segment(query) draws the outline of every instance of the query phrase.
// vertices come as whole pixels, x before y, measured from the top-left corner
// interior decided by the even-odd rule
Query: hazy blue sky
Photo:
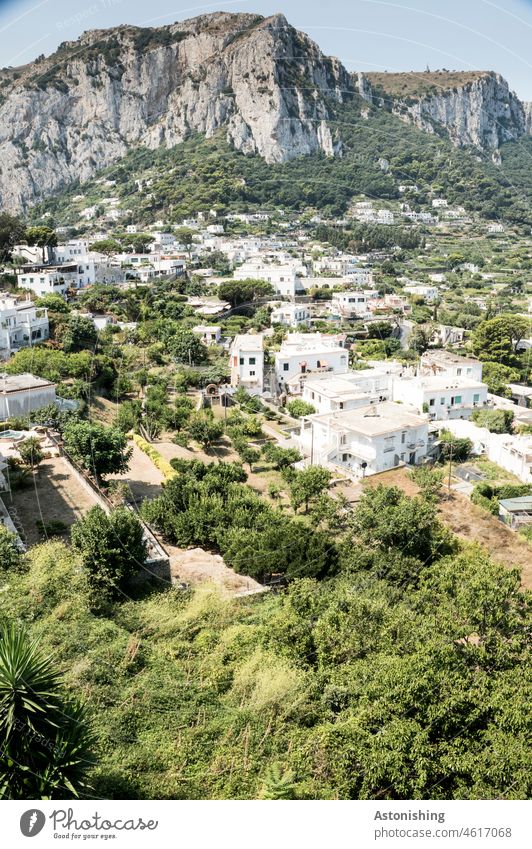
[[[125,23],[148,26],[157,26],[217,10],[257,12],[266,15],[282,11],[293,25],[307,32],[326,53],[338,56],[350,70],[422,70],[426,68],[471,69],[492,69],[502,73],[521,98],[532,100],[532,0],[272,0],[232,0],[201,4],[197,0],[70,0],[0,0],[0,66],[24,64],[42,53],[49,54],[62,41],[75,39],[82,31]]]

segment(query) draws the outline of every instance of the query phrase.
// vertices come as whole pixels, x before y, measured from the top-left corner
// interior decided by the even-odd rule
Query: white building
[[[202,342],[206,345],[219,344],[221,339],[221,327],[218,325],[198,325],[192,328],[193,332],[200,337]]]
[[[495,434],[484,428],[478,427],[471,421],[453,420],[455,421],[446,422],[440,426],[450,431],[458,438],[469,438],[473,444],[474,453],[487,456],[490,460],[516,476],[524,483],[532,483],[532,435]]]
[[[17,283],[19,288],[29,290],[39,297],[49,294],[58,294],[64,297],[70,288],[75,289],[80,288],[79,279],[80,277],[77,264],[53,265],[32,265],[22,266],[21,271],[17,273]]]
[[[320,333],[290,333],[283,342],[279,351],[275,355],[275,372],[278,390],[282,392],[288,389],[287,383],[294,378],[314,372],[342,374],[347,373],[349,366],[348,351],[339,344],[336,337],[329,337]]]
[[[254,334],[244,334],[235,336],[230,349],[231,386],[237,388],[242,386],[251,394],[262,394],[264,381],[264,356],[262,335]]]
[[[352,410],[303,417],[299,443],[302,451],[308,458],[309,464],[342,469],[356,477],[379,473],[405,464],[414,465],[420,463],[427,454],[428,440],[428,419],[419,415],[414,409],[387,401],[380,404],[362,407]]]
[[[0,421],[17,416],[26,416],[29,412],[54,403],[56,399],[55,384],[47,380],[36,377],[28,373],[14,375],[0,374]]]
[[[305,305],[292,304],[287,303],[279,305],[273,309],[270,317],[271,325],[278,324],[294,328],[301,324],[309,325],[310,321],[310,313],[308,309]]]
[[[350,410],[391,399],[392,395],[392,376],[373,369],[351,371],[338,375],[317,375],[309,377],[303,384],[302,393],[302,399],[313,406],[318,414],[327,413],[344,410]]]
[[[482,377],[482,363],[475,359],[461,356],[452,352],[437,349],[426,351],[421,357],[419,371],[419,375],[443,375],[455,378],[466,377],[481,383]]]
[[[437,287],[423,284],[414,284],[404,286],[404,291],[411,295],[421,297],[426,301],[430,302],[438,299],[439,295],[439,291]]]
[[[368,268],[358,267],[355,265],[348,265],[345,269],[345,275],[349,282],[351,284],[355,286],[365,286],[372,287],[374,283],[373,269]]]
[[[283,264],[267,263],[257,260],[249,260],[234,271],[234,280],[257,279],[271,283],[276,293],[286,298],[293,299],[297,293],[305,292],[304,282],[298,274],[301,265],[284,263]]]
[[[353,291],[341,291],[333,293],[329,306],[330,312],[334,315],[338,315],[346,319],[367,317],[369,314],[368,301],[368,297],[363,291]]]
[[[13,353],[21,348],[30,346],[48,338],[49,334],[49,323],[47,309],[36,307],[34,303],[28,300],[20,301],[13,297],[6,296],[0,299],[0,359],[6,359]]]
[[[408,379],[396,378],[393,384],[393,400],[415,407],[419,413],[428,413],[432,421],[456,418],[469,419],[475,408],[479,408],[487,405],[487,385],[476,380],[466,377],[455,377],[448,375],[438,375],[436,376],[419,376]]]

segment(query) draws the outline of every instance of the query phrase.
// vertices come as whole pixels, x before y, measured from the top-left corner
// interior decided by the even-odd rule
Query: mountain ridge
[[[343,154],[341,121],[335,122],[336,107],[362,100],[387,110],[426,133],[445,135],[456,146],[471,145],[496,152],[500,144],[531,131],[532,111],[511,92],[505,80],[493,72],[473,72],[480,77],[440,93],[417,97],[392,97],[372,74],[349,73],[337,58],[325,56],[316,43],[290,25],[281,13],[266,18],[255,14],[216,12],[158,28],[143,28],[126,25],[107,30],[88,30],[76,41],[63,43],[55,53],[20,68],[0,71],[0,206],[19,212],[75,182],[83,183],[139,146],[149,148],[174,147],[197,132],[208,138],[223,128],[232,147],[246,154],[258,154],[270,165],[318,153],[332,158]]]

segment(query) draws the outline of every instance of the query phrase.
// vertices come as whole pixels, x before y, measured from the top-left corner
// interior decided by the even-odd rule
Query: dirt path
[[[453,490],[448,498],[446,492],[438,506],[438,513],[442,521],[458,536],[469,541],[480,543],[488,552],[493,559],[509,567],[516,566],[520,568],[523,586],[532,589],[532,547],[516,533],[508,528],[494,516],[470,502],[468,498]],[[368,487],[375,487],[380,484],[398,486],[410,496],[417,494],[419,489],[409,478],[405,469],[398,469],[367,478],[364,485]]]
[[[238,574],[232,569],[227,566],[220,555],[213,554],[200,548],[196,548],[184,550],[173,546],[165,545],[170,555],[170,572],[173,581],[181,581],[193,584],[210,581],[222,587],[224,591],[232,595],[243,593],[259,592],[264,589],[258,582],[247,576]]]
[[[53,456],[42,462],[37,472],[27,487],[4,494],[3,499],[7,508],[13,507],[25,533],[27,545],[32,545],[46,539],[37,531],[36,522],[40,520],[45,523],[59,521],[69,527],[96,505],[97,501],[72,473],[65,459],[59,456]]]

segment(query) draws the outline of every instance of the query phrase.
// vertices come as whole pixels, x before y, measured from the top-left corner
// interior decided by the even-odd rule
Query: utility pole
[[[448,477],[448,497],[450,497],[451,481],[452,466],[453,452],[453,446],[454,444],[453,437],[451,437],[450,444],[449,468]]]

